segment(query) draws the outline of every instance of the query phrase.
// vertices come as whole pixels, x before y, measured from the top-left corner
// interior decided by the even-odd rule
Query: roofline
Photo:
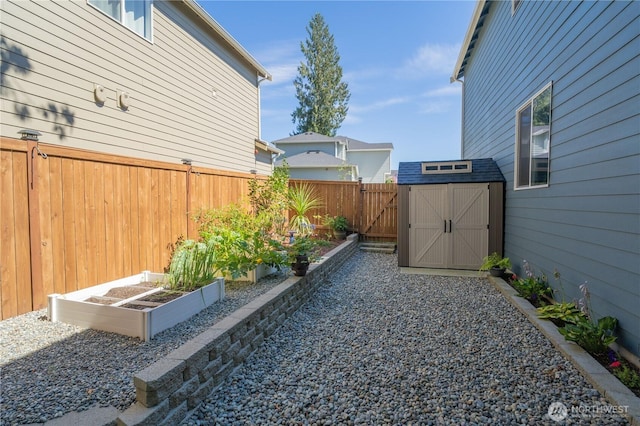
[[[259,139],[255,139],[255,146],[265,151],[274,153],[280,155],[284,153],[286,151],[281,150],[274,146],[266,142]]]
[[[272,75],[235,39],[205,10],[194,0],[182,0],[182,2],[194,12],[210,27],[230,45],[232,49],[236,51],[239,55],[255,68],[259,76],[263,77],[272,82]]]
[[[277,144],[300,144],[311,143],[318,144],[320,143],[333,144],[337,142],[342,144],[346,144],[345,142],[338,139],[324,140],[310,140],[306,141],[296,140],[290,141],[292,140],[285,140],[289,138],[285,138],[285,139],[273,141],[272,143]]]
[[[487,0],[478,0],[475,8],[460,51],[456,63],[452,76],[450,78],[450,82],[452,83],[460,79],[458,77],[462,77],[461,72],[462,65],[478,23],[483,9]]]
[[[358,149],[348,149],[347,153],[348,152],[352,152],[369,151],[367,152],[376,151],[393,151],[393,148],[362,148]]]

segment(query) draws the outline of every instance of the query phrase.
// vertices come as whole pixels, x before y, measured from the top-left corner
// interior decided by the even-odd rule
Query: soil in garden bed
[[[109,305],[116,303],[121,300],[136,296],[157,287],[157,284],[153,282],[142,282],[135,285],[111,288],[107,293],[102,296],[93,296],[84,300],[87,302]]]

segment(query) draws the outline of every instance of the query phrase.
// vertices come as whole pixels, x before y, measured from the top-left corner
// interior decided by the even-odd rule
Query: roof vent
[[[320,152],[320,150],[311,150],[307,151],[307,154],[319,154]]]

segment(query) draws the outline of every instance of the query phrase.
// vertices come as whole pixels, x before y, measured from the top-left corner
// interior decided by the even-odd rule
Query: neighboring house
[[[193,0],[169,1],[93,0],[52,2],[4,0],[0,4],[2,21],[0,36],[2,59],[1,119],[0,136],[19,139],[18,131],[25,128],[42,132],[39,141],[111,154],[177,163],[186,158],[192,160],[194,165],[241,172],[270,173],[275,155],[279,151],[260,139],[260,82],[272,76],[209,15]]]
[[[390,156],[394,146],[390,143],[367,143],[343,136],[330,137],[312,132],[307,132],[271,142],[277,147],[284,151],[283,157],[278,160],[279,165],[285,158],[290,168],[291,177],[301,179],[338,180],[346,180],[355,181],[360,177],[364,183],[381,183],[390,178]]]
[[[595,318],[610,315],[619,319],[619,343],[636,356],[640,356],[640,51],[640,2],[604,1],[583,2],[481,1],[476,7],[452,77],[463,84],[463,107],[462,150],[465,159],[493,157],[507,180],[505,206],[505,255],[511,258],[517,273],[522,274],[522,261],[526,259],[538,275],[545,274],[556,291],[555,298],[571,301],[581,298],[579,286],[587,281]],[[557,270],[562,281],[553,278]]]

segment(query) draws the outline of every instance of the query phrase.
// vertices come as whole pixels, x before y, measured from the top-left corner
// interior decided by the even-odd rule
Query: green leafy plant
[[[590,318],[585,317],[574,324],[567,323],[563,328],[557,330],[564,336],[566,340],[573,341],[590,353],[594,355],[606,354],[609,345],[615,342],[616,338],[613,334],[617,324],[617,319],[610,316],[600,318],[597,322],[593,322]]]
[[[169,288],[178,291],[191,291],[213,282],[215,278],[215,269],[216,257],[215,244],[213,241],[205,242],[199,242],[192,240],[183,240],[176,249],[169,266],[168,276],[169,280]]]
[[[302,182],[296,184],[289,189],[288,195],[289,207],[294,213],[290,220],[290,229],[296,232],[297,236],[306,236],[312,234],[313,228],[311,223],[307,216],[311,210],[322,206],[321,200],[315,195],[314,188],[308,182]]]
[[[625,363],[617,367],[612,370],[613,374],[626,386],[631,389],[640,389],[640,376],[636,370],[630,367]]]
[[[496,252],[493,253],[483,258],[483,262],[479,269],[481,271],[487,271],[492,268],[505,269],[510,269],[512,265],[509,258],[504,258]]]
[[[574,303],[566,303],[557,303],[537,308],[538,317],[542,319],[557,320],[561,321],[564,323],[570,323],[575,324],[584,319],[586,317]]]
[[[284,247],[288,255],[288,261],[292,263],[296,262],[298,256],[303,256],[307,257],[309,262],[313,262],[319,259],[318,253],[321,247],[328,245],[328,242],[323,240],[313,238],[309,236],[302,236],[294,238],[294,242]]]
[[[289,205],[289,171],[287,162],[284,160],[282,165],[274,168],[273,172],[266,180],[255,178],[249,181],[249,200],[255,216],[262,217],[268,226],[265,230],[276,234],[283,235],[285,231],[284,226],[286,221],[285,217],[286,211]]]
[[[343,232],[347,230],[349,226],[348,220],[342,215],[332,217],[328,216],[325,219],[325,225],[328,226],[335,231],[339,231]]]
[[[551,297],[554,291],[549,286],[545,276],[540,277],[529,277],[516,279],[512,282],[512,286],[517,290],[519,296],[527,299],[534,304],[543,304],[545,303],[542,296]]]

